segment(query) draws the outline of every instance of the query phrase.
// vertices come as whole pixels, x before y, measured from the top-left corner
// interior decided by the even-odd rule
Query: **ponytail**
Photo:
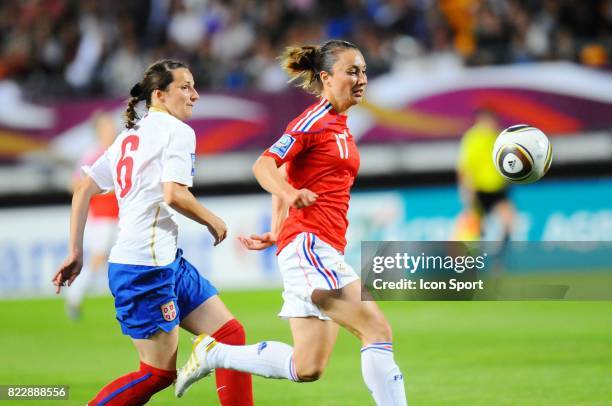
[[[139,97],[131,97],[128,103],[125,113],[126,124],[125,127],[129,129],[134,128],[135,124],[139,119],[138,115],[135,108],[140,101]]]
[[[319,71],[318,66],[320,62],[320,46],[304,46],[302,47],[287,47],[281,57],[283,69],[287,72],[290,77],[290,82],[299,82],[298,86],[310,93],[316,94],[320,94],[322,88],[322,84],[319,77]]]

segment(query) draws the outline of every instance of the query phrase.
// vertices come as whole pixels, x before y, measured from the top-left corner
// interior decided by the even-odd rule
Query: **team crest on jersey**
[[[176,313],[176,308],[173,300],[161,306],[161,310],[164,318],[167,321],[171,321],[175,319],[177,314]]]
[[[283,159],[292,146],[295,142],[295,138],[288,134],[284,134],[269,150],[271,152],[277,155]]]
[[[195,153],[191,153],[191,159],[192,163],[191,176],[194,176],[195,174],[195,165],[196,155]]]

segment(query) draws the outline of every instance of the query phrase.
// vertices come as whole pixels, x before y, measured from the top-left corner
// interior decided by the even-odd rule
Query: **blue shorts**
[[[145,339],[150,337],[160,329],[169,332],[194,309],[211,297],[219,293],[210,282],[200,275],[196,268],[182,257],[182,250],[178,249],[175,261],[170,264],[157,267],[149,266],[109,263],[108,276],[110,289],[115,299],[116,317],[124,334],[136,339]]]

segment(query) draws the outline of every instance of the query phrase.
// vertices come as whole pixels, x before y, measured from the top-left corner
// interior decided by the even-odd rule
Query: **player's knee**
[[[325,290],[319,289],[315,289],[311,295],[311,299],[314,304],[322,309],[326,309],[329,304],[331,299],[339,299],[342,294],[342,289]]]
[[[325,364],[322,360],[320,361],[315,360],[307,363],[300,365],[300,363],[296,363],[296,372],[298,377],[301,382],[308,382],[317,381],[321,377],[323,373],[325,368]]]
[[[299,369],[298,368],[297,373],[300,382],[310,382],[317,381],[322,376],[323,372],[323,368],[311,367],[307,368]]]

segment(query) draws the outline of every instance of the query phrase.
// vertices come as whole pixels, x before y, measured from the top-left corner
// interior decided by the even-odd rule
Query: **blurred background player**
[[[107,262],[108,256],[116,238],[119,210],[115,194],[112,192],[96,195],[91,198],[88,215],[88,220],[84,234],[84,247],[88,255],[78,279],[66,291],[66,307],[67,315],[75,321],[81,317],[83,301],[88,289],[98,272]],[[99,112],[92,117],[97,139],[97,144],[95,148],[83,156],[79,164],[73,180],[73,190],[77,189],[81,179],[81,167],[92,165],[114,141],[117,131],[114,119],[110,114]]]
[[[172,384],[176,377],[176,360],[180,326],[194,334],[210,332],[221,342],[243,345],[245,338],[244,329],[223,304],[215,287],[198,272],[182,255],[182,250],[177,248],[178,227],[168,207],[207,227],[217,245],[226,238],[227,228],[224,221],[200,204],[190,192],[194,174],[195,135],[193,129],[183,122],[192,116],[193,105],[199,99],[192,74],[184,63],[163,59],[150,66],[139,83],[133,86],[126,113],[127,128],[94,164],[83,168],[86,175],[75,191],[72,206],[69,255],[53,279],[58,293],[66,283],[70,286],[80,272],[83,262],[83,235],[91,196],[114,189],[120,206],[119,235],[109,257],[109,286],[114,297],[117,317],[123,333],[131,337],[140,357],[140,368],[109,383],[90,401],[89,405],[143,405],[156,393]],[[251,376],[233,371],[217,371],[218,396],[224,405],[252,405]],[[145,100],[149,113],[139,121],[135,106]]]
[[[476,240],[480,239],[484,233],[484,220],[488,214],[493,213],[498,217],[502,230],[501,241],[509,240],[512,232],[515,215],[515,208],[509,197],[508,183],[497,171],[493,164],[492,155],[494,143],[501,130],[496,112],[487,107],[481,107],[475,113],[475,122],[464,135],[460,144],[457,172],[459,192],[464,208],[457,221],[454,239],[459,241]]]
[[[360,159],[356,143],[347,126],[347,110],[362,101],[367,84],[366,65],[361,51],[351,42],[331,39],[321,46],[287,47],[282,58],[283,67],[303,89],[319,97],[318,101],[290,122],[281,138],[261,155],[252,168],[258,183],[274,197],[271,232],[239,239],[248,250],[261,250],[276,244],[279,267],[283,278],[283,306],[279,316],[289,320],[295,347],[280,343],[264,343],[243,347],[220,345],[209,337],[199,336],[190,359],[177,375],[176,392],[179,397],[194,382],[217,367],[228,367],[269,377],[283,378],[298,382],[318,380],[326,367],[336,342],[339,324],[360,339],[362,376],[377,405],[398,406],[406,404],[403,376],[394,359],[391,328],[375,301],[362,301],[360,278],[344,259],[350,190],[359,169]]]

